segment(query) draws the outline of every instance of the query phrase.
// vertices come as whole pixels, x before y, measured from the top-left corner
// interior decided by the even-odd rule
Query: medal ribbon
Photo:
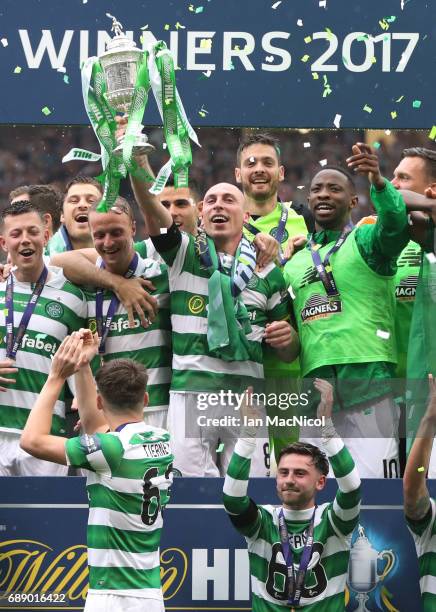
[[[66,251],[70,251],[74,250],[67,228],[63,224],[60,229],[62,237],[66,246]]]
[[[48,271],[45,265],[43,270],[35,285],[33,292],[22,316],[17,332],[16,336],[14,336],[14,313],[13,290],[13,274],[11,273],[8,277],[6,286],[5,303],[7,311],[6,318],[6,357],[15,361],[17,353],[20,347],[31,317],[34,311],[37,302],[42,292],[48,275]]]
[[[353,225],[349,222],[344,228],[341,234],[332,248],[327,253],[322,261],[319,253],[320,245],[315,243],[312,237],[310,238],[308,243],[311,253],[312,259],[323,285],[327,295],[330,298],[338,297],[340,295],[335,282],[330,264],[330,257],[339,250],[353,229]]]
[[[281,213],[280,218],[275,237],[279,245],[279,249],[278,260],[282,266],[286,263],[287,259],[284,258],[281,243],[283,239],[289,212],[286,206],[280,201]],[[255,236],[262,231],[250,223],[245,223],[244,226],[249,232]]]
[[[282,550],[287,568],[289,584],[288,597],[288,604],[292,606],[298,606],[300,601],[304,585],[306,574],[311,557],[314,539],[314,529],[315,515],[317,506],[315,506],[308,529],[306,543],[302,552],[298,569],[295,576],[293,551],[289,541],[289,535],[284,516],[283,509],[281,509],[278,516],[279,524],[279,528]]]
[[[98,289],[96,293],[96,321],[98,336],[100,337],[99,354],[102,355],[105,353],[105,345],[112,321],[114,315],[119,304],[119,300],[115,294],[112,295],[107,312],[106,318],[103,317],[104,289]],[[138,263],[139,255],[135,253],[126,273],[125,273],[124,278],[130,278],[134,276]],[[100,268],[105,268],[103,260],[100,264]]]

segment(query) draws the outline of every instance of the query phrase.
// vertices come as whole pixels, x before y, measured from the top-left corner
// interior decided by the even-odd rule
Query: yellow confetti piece
[[[179,23],[181,22],[176,22],[175,26],[176,30],[181,29],[186,29],[186,27],[181,24]]]
[[[371,61],[373,64],[377,62],[375,61],[377,61],[375,56],[374,55],[371,59]]]
[[[436,138],[436,126],[434,125],[431,130],[428,137],[433,140],[435,140]]]
[[[332,39],[333,35],[333,33],[330,28],[326,27],[325,26],[325,31],[326,31],[328,35],[327,37],[330,41]]]
[[[234,49],[232,50],[236,50],[239,51],[240,49],[239,45],[235,45]]]
[[[422,466],[418,468],[417,471],[421,473],[425,471],[425,468]]]
[[[22,70],[23,69],[19,66],[16,66],[14,70],[14,74],[20,74]]]
[[[204,38],[206,39],[201,39],[200,44],[200,48],[204,48],[209,49],[212,47],[212,39],[208,38]]]
[[[379,24],[380,26],[383,30],[387,30],[389,29],[389,25],[387,21],[384,18],[383,20],[379,20]]]
[[[301,59],[301,61],[305,63],[310,59],[310,55],[305,54]]]
[[[194,5],[192,4],[190,4],[188,8],[189,11],[193,12],[194,10]]]
[[[391,118],[393,119],[397,118],[397,112],[395,111],[393,111],[389,114],[391,114]]]
[[[164,29],[164,30],[168,31],[170,29],[170,25],[169,24],[165,24]]]
[[[314,80],[318,80],[319,78],[319,76],[317,72],[312,72],[312,76]]]
[[[304,41],[306,44],[312,42],[312,40],[311,36],[308,36],[304,38]]]
[[[53,112],[46,106],[41,109],[41,112],[46,116],[50,115]]]
[[[168,98],[165,99],[165,104],[168,105],[172,102],[172,100]]]

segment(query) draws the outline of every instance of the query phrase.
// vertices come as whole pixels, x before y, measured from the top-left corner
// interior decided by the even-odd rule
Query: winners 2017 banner
[[[112,0],[72,0],[68,2],[45,0],[3,0],[0,12],[0,65],[2,84],[0,110],[2,123],[88,124],[81,97],[80,66],[89,56],[102,54],[110,37],[110,22],[105,13],[115,14],[130,37],[144,50],[156,39],[166,41],[180,70],[178,82],[190,122],[195,125],[214,126],[401,128],[431,128],[436,122],[434,95],[436,88],[435,3],[418,0],[381,0],[374,2],[331,0],[253,0],[242,2],[231,0],[131,0],[123,4]],[[155,109],[147,110],[143,122],[159,126],[160,120]]]

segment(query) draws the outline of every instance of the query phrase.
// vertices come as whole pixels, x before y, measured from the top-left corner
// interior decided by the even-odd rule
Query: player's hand
[[[13,267],[12,263],[7,263],[3,264],[0,264],[0,280],[5,281],[6,281],[10,274]]]
[[[257,252],[256,262],[258,270],[261,270],[277,258],[279,250],[279,243],[274,237],[266,233],[261,232],[255,236],[253,243]]]
[[[98,353],[99,346],[100,342],[100,338],[98,336],[98,332],[93,334],[91,330],[82,328],[78,332],[83,342],[81,357],[80,362],[81,360],[82,367],[89,364],[92,360]]]
[[[79,332],[73,332],[71,336],[67,336],[63,341],[56,352],[52,362],[49,376],[52,378],[63,379],[65,380],[79,370],[82,364],[81,359],[81,355],[83,348],[83,340],[81,337]]]
[[[150,321],[154,320],[156,316],[158,308],[156,298],[152,297],[145,289],[154,290],[155,288],[151,281],[140,278],[125,279],[120,277],[115,292],[118,298],[126,309],[128,315],[129,325],[130,329],[135,327],[134,317],[135,313],[139,318],[143,327],[147,327]]]
[[[259,429],[259,425],[258,424],[262,418],[262,414],[257,406],[253,406],[253,387],[249,386],[244,394],[244,400],[240,408],[241,437],[255,438]]]
[[[288,241],[283,253],[285,261],[291,259],[294,254],[300,250],[306,245],[307,241],[307,237],[304,235],[298,235],[291,237]]]
[[[359,142],[352,146],[353,155],[346,160],[349,169],[359,174],[366,174],[369,180],[377,190],[382,190],[386,184],[380,171],[378,157],[370,146],[364,143]]]
[[[283,349],[289,346],[292,341],[292,332],[293,330],[289,322],[283,320],[281,321],[276,321],[266,324],[264,335],[265,342],[273,348],[278,349]]]
[[[320,420],[324,416],[326,419],[331,418],[332,414],[334,398],[333,391],[333,386],[327,381],[322,379],[316,378],[314,382],[314,387],[320,392],[321,398],[317,410],[317,416]]]
[[[121,116],[119,115],[115,115],[115,120],[117,124],[115,135],[115,137],[118,143],[120,143],[123,141],[127,127],[128,121],[128,116],[125,114]]]
[[[435,200],[436,198],[436,191],[432,188],[430,187],[425,190],[424,194],[427,198]],[[435,205],[431,206],[430,215],[434,223],[436,224],[436,202]]]
[[[9,378],[4,375],[9,374],[13,374],[17,372],[19,368],[15,367],[15,362],[11,359],[7,358],[7,359],[0,360],[0,382],[3,386],[3,384],[7,384],[7,385],[16,383],[16,379]],[[0,385],[0,392],[6,392],[8,389]]]

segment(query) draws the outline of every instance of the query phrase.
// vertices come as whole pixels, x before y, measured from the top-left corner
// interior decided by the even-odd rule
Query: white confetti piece
[[[385,134],[388,135],[392,134],[391,133],[391,130],[387,129],[386,131],[385,129]]]
[[[8,42],[7,38],[2,38],[0,41],[3,46],[3,47],[7,47],[8,46]]]
[[[211,75],[212,71],[210,70],[207,71],[202,73],[205,77],[209,78]]]
[[[66,68],[63,66],[57,68],[57,72],[64,73],[66,72]]]
[[[376,335],[382,339],[387,340],[390,338],[390,332],[385,331],[378,329],[376,333]]]
[[[272,63],[274,60],[274,56],[266,56],[265,61],[268,63]]]
[[[275,10],[280,4],[281,4],[282,0],[279,0],[273,4],[271,8]]]
[[[326,8],[327,1],[325,0],[320,0],[319,3],[319,7]]]
[[[342,116],[340,114],[336,114],[334,119],[333,123],[336,128],[338,128],[340,127],[340,123]]]
[[[165,228],[160,228],[160,234],[167,234],[168,230],[168,229],[164,227]]]
[[[297,26],[302,27],[303,25],[303,21],[302,19],[298,19],[297,22]]]
[[[430,264],[435,264],[436,262],[436,255],[430,252],[428,253],[426,253],[426,257]]]
[[[82,0],[83,4],[87,4],[88,2],[88,0]]]
[[[300,190],[305,188],[305,185],[300,185],[296,187],[298,188],[296,189],[299,189]]]
[[[322,159],[324,160],[320,160],[319,163],[322,167],[323,166],[327,165],[328,161],[327,159]]]
[[[304,148],[309,148],[311,147],[311,143],[309,142],[304,142],[303,145]]]

